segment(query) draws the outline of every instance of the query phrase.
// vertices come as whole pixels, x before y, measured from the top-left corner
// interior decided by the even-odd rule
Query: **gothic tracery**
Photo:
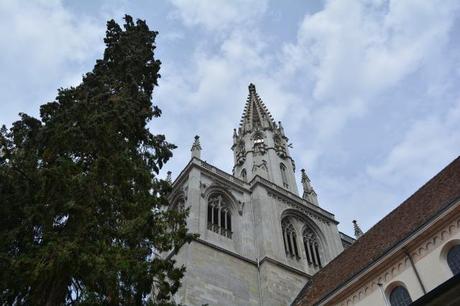
[[[208,208],[207,225],[208,229],[219,234],[231,239],[232,237],[232,226],[231,213],[229,204],[222,195],[217,193],[210,196],[208,200]]]

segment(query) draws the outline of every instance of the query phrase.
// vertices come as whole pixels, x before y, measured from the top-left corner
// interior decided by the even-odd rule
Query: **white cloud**
[[[26,76],[38,78],[43,77],[43,71],[50,73],[63,68],[62,65],[67,61],[81,62],[88,58],[88,55],[102,52],[102,38],[104,34],[104,24],[97,23],[86,17],[78,18],[71,14],[65,9],[60,1],[1,1],[0,10],[4,13],[0,21],[0,34],[2,38],[0,46],[3,50],[1,64],[6,66],[17,65],[21,68],[26,69]],[[23,59],[18,62],[18,58]]]
[[[317,101],[317,122],[321,127],[320,135],[322,139],[333,136],[344,127],[351,118],[365,114],[371,104],[376,101],[375,97],[390,90],[423,66],[438,60],[448,41],[450,30],[458,12],[459,1],[445,1],[441,4],[427,1],[351,1],[333,0],[327,2],[323,10],[305,17],[299,29],[297,43],[284,45],[284,56],[287,60],[284,70],[285,75],[294,75],[300,71],[310,75],[310,79],[313,83],[312,97]]]
[[[294,145],[293,154],[299,169],[305,166],[319,195],[321,205],[334,213],[350,234],[352,218],[358,218],[363,228],[368,228],[451,160],[459,150],[459,138],[456,134],[460,120],[457,87],[459,77],[458,44],[452,47],[452,25],[458,13],[459,2],[449,0],[438,3],[414,0],[400,1],[330,0],[316,13],[307,15],[300,21],[295,42],[286,41],[286,33],[298,20],[290,15],[282,15],[287,27],[278,32],[269,19],[277,12],[271,12],[268,0],[244,1],[171,0],[173,13],[187,28],[178,27],[176,22],[145,12],[147,21],[153,15],[161,30],[159,46],[162,63],[160,86],[155,90],[154,103],[160,105],[164,112],[161,118],[152,122],[152,131],[166,134],[168,140],[180,146],[165,170],[172,170],[176,176],[189,159],[189,150],[195,134],[201,134],[202,158],[229,172],[232,166],[231,137],[233,128],[237,127],[247,94],[247,84],[254,82],[260,95],[276,120],[282,120],[287,134]],[[9,106],[16,102],[27,104],[14,109],[28,112],[54,95],[56,88],[78,82],[82,73],[91,69],[95,59],[102,54],[105,20],[120,15],[113,2],[107,2],[107,8],[118,12],[101,18],[99,11],[89,16],[69,10],[61,1],[0,1],[0,28],[2,55],[1,92],[11,93],[13,100],[4,99]],[[358,137],[365,137],[364,128],[374,135],[369,146]],[[2,105],[0,123],[12,117]],[[376,128],[379,123],[386,125],[391,132]],[[168,44],[176,48],[173,52],[164,52]]]
[[[8,124],[15,119],[19,111],[35,114],[39,111],[37,106],[55,98],[57,88],[74,85],[81,80],[81,75],[93,65],[96,57],[100,55],[103,49],[104,23],[85,16],[76,16],[68,11],[60,1],[15,1],[5,0],[0,2],[0,48],[2,52],[0,59],[0,65],[2,69],[0,76],[0,91],[5,94],[2,103],[9,103],[1,109],[0,122]],[[92,59],[91,66],[87,66],[87,59]]]
[[[182,20],[186,26],[194,26],[199,25],[211,31],[220,30],[227,30],[236,25],[244,23],[252,23],[252,21],[263,14],[267,7],[267,0],[261,0],[252,1],[242,0],[236,0],[232,1],[220,0],[206,1],[208,0],[171,0],[172,4],[177,8],[176,12]]]
[[[390,186],[410,185],[414,188],[426,181],[436,173],[444,166],[458,156],[460,152],[460,136],[458,132],[460,129],[460,99],[455,106],[445,111],[443,115],[439,116],[431,116],[416,121],[405,133],[401,141],[394,146],[384,160],[384,161],[377,165],[369,166],[367,169],[368,174],[374,179],[384,183]]]
[[[453,52],[458,45],[452,45],[453,35],[453,26],[457,19],[460,3],[456,1],[435,2],[410,0],[406,1],[353,1],[331,0],[326,2],[324,8],[316,13],[306,15],[301,23],[294,43],[286,43],[283,48],[284,65],[280,72],[286,80],[300,78],[304,83],[304,88],[299,87],[298,93],[303,94],[308,102],[298,106],[311,108],[302,121],[305,126],[294,134],[298,140],[295,152],[297,161],[309,167],[314,186],[318,186],[320,202],[337,215],[350,233],[352,218],[364,219],[362,223],[368,227],[401,202],[460,153],[460,138],[456,132],[460,127],[459,107],[457,87],[458,79],[458,52]],[[365,128],[375,134],[372,146],[359,140],[369,132],[358,130],[361,122],[366,122]],[[381,123],[388,126],[387,130],[372,125]],[[385,142],[388,146],[380,147],[378,142]]]

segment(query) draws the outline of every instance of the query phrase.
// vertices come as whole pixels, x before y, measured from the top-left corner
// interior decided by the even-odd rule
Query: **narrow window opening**
[[[296,240],[297,238],[294,227],[293,226],[289,221],[290,220],[283,220],[282,225],[282,229],[283,239],[286,255],[290,257],[295,257],[296,259],[300,259]]]
[[[311,228],[305,225],[304,229],[303,230],[303,242],[305,249],[305,253],[307,260],[308,265],[310,266],[322,268],[322,265],[320,253],[320,245],[318,241],[318,239],[316,235]]]
[[[407,306],[411,304],[412,300],[407,290],[407,289],[402,286],[397,286],[391,291],[389,299],[390,301],[391,306]]]
[[[447,261],[449,266],[451,270],[454,275],[460,274],[460,245],[456,245],[450,249],[447,255]]]
[[[213,211],[213,207],[210,205],[208,205],[208,219],[207,217],[208,225],[208,229],[212,229],[210,228],[210,224],[211,226],[213,222],[212,223],[213,218],[212,217]]]
[[[281,178],[282,178],[283,187],[288,188],[289,188],[288,179],[287,181],[286,167],[282,162],[280,165]]]
[[[241,172],[241,177],[244,182],[247,182],[247,173],[245,169],[244,168]]]
[[[231,216],[229,211],[227,214],[227,228],[231,233],[232,229],[231,222]]]
[[[317,258],[318,266],[321,268],[322,267],[321,260],[319,253],[319,250],[318,245],[319,244],[315,243],[315,253]]]
[[[293,245],[295,256],[298,259],[300,259],[298,251],[296,239],[295,235],[294,233]]]

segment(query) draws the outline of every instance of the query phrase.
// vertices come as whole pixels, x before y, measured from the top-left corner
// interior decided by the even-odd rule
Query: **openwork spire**
[[[274,128],[276,125],[270,113],[258,95],[256,91],[255,85],[251,83],[248,88],[249,88],[249,94],[245,106],[241,120],[240,127],[243,132],[251,131],[260,128],[260,129],[269,128]]]
[[[355,238],[357,239],[363,235],[364,234],[362,230],[360,228],[356,220],[351,221],[353,222],[354,232]]]

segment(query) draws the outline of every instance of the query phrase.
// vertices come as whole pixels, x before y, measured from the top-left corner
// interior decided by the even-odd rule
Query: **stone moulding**
[[[397,276],[408,267],[411,265],[407,256],[404,256],[375,277],[357,290],[345,300],[338,304],[341,306],[345,306],[356,303],[364,298],[378,288],[377,284],[380,283],[384,285],[388,284],[388,282]],[[429,238],[416,246],[413,251],[410,251],[411,255],[414,259],[415,262],[417,262],[437,247],[446,242],[456,233],[460,230],[460,219],[453,220],[455,221],[450,222],[440,230]]]

